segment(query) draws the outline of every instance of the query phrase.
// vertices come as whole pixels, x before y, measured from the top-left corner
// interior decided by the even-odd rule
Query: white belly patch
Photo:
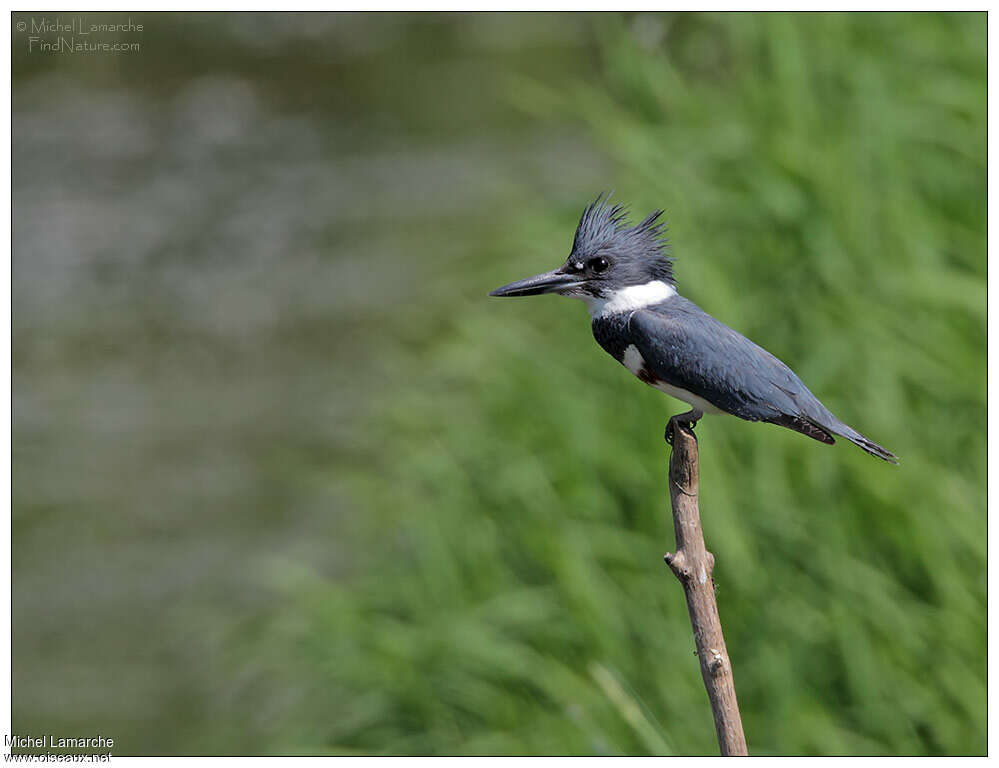
[[[724,413],[720,409],[698,396],[684,389],[673,386],[658,379],[646,368],[644,359],[635,345],[629,345],[625,350],[622,361],[623,365],[631,372],[642,381],[659,390],[690,405],[705,414],[713,414]]]

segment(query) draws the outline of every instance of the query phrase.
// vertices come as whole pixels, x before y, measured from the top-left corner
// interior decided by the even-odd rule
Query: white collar
[[[606,297],[596,297],[585,295],[581,297],[587,304],[591,317],[596,317],[631,311],[662,302],[676,295],[678,291],[671,285],[659,279],[640,285],[629,286],[615,291]]]

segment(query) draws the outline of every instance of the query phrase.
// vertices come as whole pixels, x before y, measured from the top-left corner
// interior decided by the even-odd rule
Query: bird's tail
[[[833,432],[847,439],[868,453],[881,459],[893,464],[899,464],[899,460],[897,456],[878,444],[872,441],[846,424],[840,422],[830,428]]]

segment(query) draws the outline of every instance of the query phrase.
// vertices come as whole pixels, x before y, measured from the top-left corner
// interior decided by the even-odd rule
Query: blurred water
[[[351,513],[337,479],[313,471],[333,454],[351,462],[367,397],[391,385],[373,364],[411,313],[440,294],[450,264],[475,255],[476,244],[502,224],[503,213],[534,199],[578,203],[579,189],[598,190],[602,163],[573,126],[538,123],[508,106],[512,75],[551,81],[588,70],[586,23],[582,17],[294,15],[131,15],[146,22],[142,51],[127,58],[27,54],[15,35],[13,117],[13,565],[14,731],[113,736],[120,753],[253,751],[266,748],[267,734],[241,725],[282,704],[271,690],[267,701],[247,700],[221,654],[271,600],[269,562],[303,560],[335,575],[349,554],[337,548],[338,528]]]

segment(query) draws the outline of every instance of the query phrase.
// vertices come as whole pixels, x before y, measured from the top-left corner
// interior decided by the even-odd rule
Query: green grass
[[[896,469],[843,442],[831,448],[775,427],[716,417],[700,424],[702,512],[708,544],[717,557],[718,597],[750,748],[754,754],[984,754],[986,747],[986,30],[985,15],[734,15],[661,18],[663,36],[644,47],[635,38],[650,20],[597,19],[601,75],[558,90],[511,80],[509,101],[541,120],[569,115],[585,126],[612,161],[607,184],[641,216],[654,206],[667,209],[681,292],[788,362],[836,414],[902,458]],[[411,754],[700,754],[717,750],[681,591],[660,559],[673,542],[665,484],[664,422],[683,405],[643,386],[596,348],[580,305],[559,299],[486,300],[488,288],[556,265],[566,255],[579,208],[599,190],[580,189],[577,207],[553,209],[540,192],[525,190],[521,213],[482,233],[482,249],[450,263],[414,322],[380,350],[392,391],[357,420],[357,454],[348,473],[354,511],[342,534],[352,559],[343,580],[286,572],[287,608],[260,631],[308,681],[282,720],[277,750]],[[343,463],[328,466],[343,480]]]

